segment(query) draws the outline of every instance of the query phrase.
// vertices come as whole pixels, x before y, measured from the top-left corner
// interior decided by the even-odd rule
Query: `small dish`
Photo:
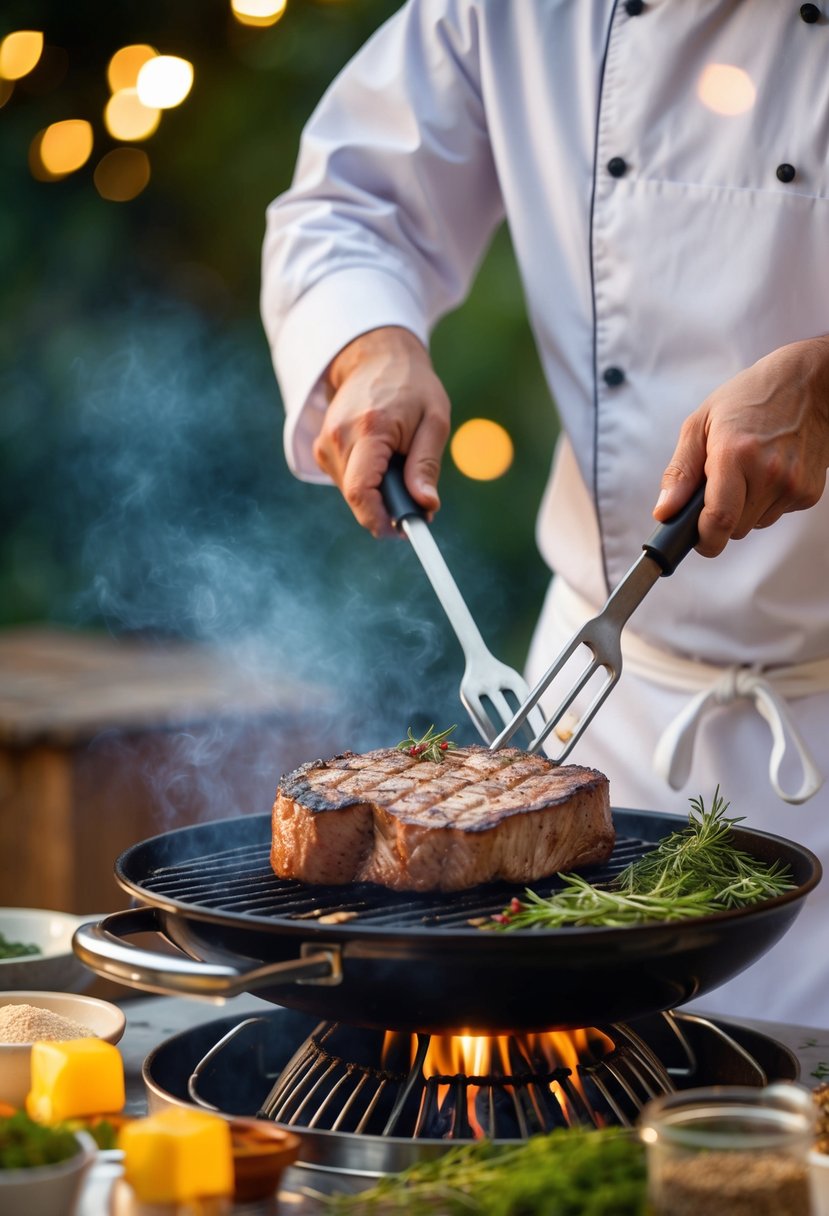
[[[116,1044],[123,1035],[126,1022],[124,1014],[118,1006],[100,999],[69,993],[16,990],[12,991],[0,991],[0,1009],[8,1005],[24,1004],[47,1010],[88,1027],[91,1037],[97,1037]],[[22,1107],[30,1087],[30,1070],[31,1044],[0,1044],[0,1101],[16,1108]]]
[[[300,1137],[284,1130],[266,1120],[243,1118],[230,1119],[235,1182],[234,1203],[248,1203],[265,1199],[273,1195],[278,1188],[282,1173],[297,1159],[301,1145]]]
[[[0,1169],[0,1210],[4,1216],[70,1216],[75,1211],[84,1177],[96,1158],[96,1145],[86,1133],[77,1133],[78,1151],[74,1156],[54,1164],[20,1169]]]
[[[0,958],[0,990],[7,991],[20,989],[74,993],[83,991],[95,981],[95,973],[78,959],[72,950],[72,939],[75,929],[95,916],[77,916],[62,912],[43,909],[3,907],[0,911],[0,932],[7,942],[36,946],[39,953],[12,958]]]

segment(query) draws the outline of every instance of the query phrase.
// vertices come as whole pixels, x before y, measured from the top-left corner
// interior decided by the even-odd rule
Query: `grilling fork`
[[[490,745],[492,750],[505,746],[517,732],[525,728],[541,697],[582,645],[588,647],[593,656],[540,731],[536,732],[528,748],[529,752],[535,752],[562,722],[576,698],[600,669],[604,669],[606,677],[578,721],[558,734],[563,746],[552,759],[560,764],[570,752],[618,680],[622,670],[621,631],[635,609],[658,579],[671,574],[698,542],[698,521],[704,503],[705,485],[704,480],[687,504],[667,521],[659,525],[642,547],[642,553],[612,592],[603,609],[577,632],[534,688],[511,721]]]
[[[422,565],[460,643],[465,659],[465,667],[460,686],[460,699],[485,743],[491,744],[506,725],[514,721],[515,708],[525,702],[530,695],[529,687],[519,673],[497,659],[488,649],[435,541],[422,510],[409,494],[403,480],[404,456],[394,454],[381,485],[381,495],[394,527],[405,534]],[[530,706],[513,733],[521,729],[530,736],[539,736],[544,730],[544,718],[540,707]]]

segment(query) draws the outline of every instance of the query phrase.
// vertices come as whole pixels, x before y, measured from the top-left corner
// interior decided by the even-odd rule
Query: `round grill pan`
[[[436,1033],[463,1028],[483,1033],[532,1030],[620,1021],[679,1005],[721,984],[755,961],[785,933],[821,876],[820,862],[808,849],[780,837],[741,827],[733,829],[736,846],[765,861],[780,860],[791,868],[796,889],[756,906],[687,921],[622,927],[490,932],[477,927],[523,889],[509,884],[491,884],[460,893],[400,894],[373,885],[321,887],[275,878],[269,866],[271,816],[254,815],[176,830],[139,843],[122,854],[115,867],[117,881],[142,906],[82,927],[76,932],[75,952],[98,973],[143,990],[225,996],[245,991],[322,1018],[370,1026]],[[618,839],[610,862],[583,872],[592,882],[606,880],[683,823],[675,814],[617,809],[613,813]],[[160,932],[189,958],[140,949],[122,939],[147,930]],[[557,888],[557,879],[532,884],[543,895]]]

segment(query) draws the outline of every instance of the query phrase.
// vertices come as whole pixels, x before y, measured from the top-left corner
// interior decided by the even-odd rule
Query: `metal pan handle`
[[[147,931],[164,934],[157,908],[139,907],[111,914],[98,923],[92,922],[81,925],[73,935],[73,951],[83,962],[98,974],[131,987],[151,992],[214,998],[234,996],[266,987],[306,983],[334,985],[342,981],[340,947],[328,944],[315,945],[303,943],[300,949],[300,959],[258,966],[246,971],[226,965],[197,962],[183,955],[165,955],[126,943],[122,938]]]

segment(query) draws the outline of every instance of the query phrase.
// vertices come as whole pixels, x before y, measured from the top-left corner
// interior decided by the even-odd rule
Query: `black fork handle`
[[[404,483],[403,472],[406,457],[401,453],[393,453],[386,472],[381,483],[380,490],[383,501],[393,526],[398,530],[403,519],[412,516],[425,520],[426,512],[415,501],[409,493]]]
[[[643,545],[643,549],[660,566],[663,577],[672,574],[681,561],[688,555],[698,542],[699,537],[698,528],[699,519],[704,503],[706,483],[704,478],[690,500],[670,519],[658,525],[648,540]]]

